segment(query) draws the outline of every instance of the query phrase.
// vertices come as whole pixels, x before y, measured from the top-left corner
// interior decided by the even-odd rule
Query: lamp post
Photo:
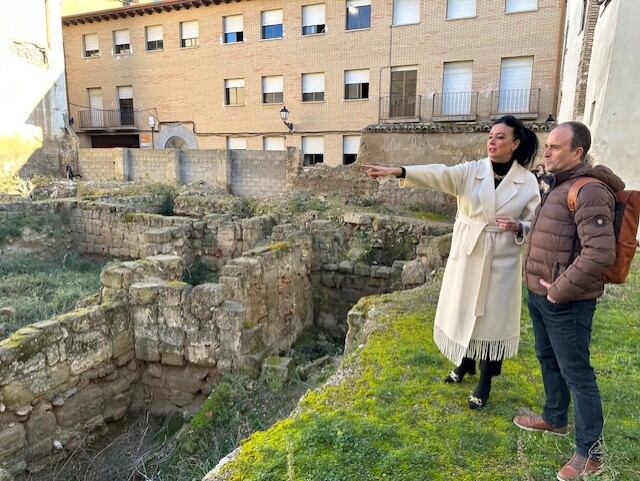
[[[281,119],[290,132],[288,133],[292,133],[295,132],[295,128],[294,128],[293,124],[287,121],[288,120],[289,112],[285,105],[283,108],[279,111]]]
[[[148,119],[148,124],[151,130],[152,149],[155,149],[154,142],[154,129],[156,124],[156,120],[153,116],[149,116]]]

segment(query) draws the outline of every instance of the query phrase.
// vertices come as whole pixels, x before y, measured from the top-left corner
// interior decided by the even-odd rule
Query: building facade
[[[562,73],[561,94],[558,120],[563,121],[576,119],[589,125],[593,137],[592,154],[594,161],[608,165],[625,180],[628,188],[640,189],[640,165],[636,159],[640,150],[640,140],[636,130],[640,123],[640,92],[637,86],[640,75],[640,56],[629,51],[631,45],[640,45],[640,3],[634,0],[569,0],[567,9],[565,51]]]
[[[58,175],[65,152],[69,133],[65,121],[67,105],[60,7],[60,0],[25,0],[18,2],[6,2],[3,6],[3,12],[0,16],[0,60],[3,70],[0,80],[0,101],[4,108],[0,120],[0,177],[29,176],[36,174]]]
[[[209,0],[178,0],[63,17],[66,62],[68,71],[70,111],[83,146],[112,146],[170,148],[281,150],[288,146],[301,148],[307,165],[322,162],[333,165],[353,162],[358,151],[360,131],[369,124],[381,122],[485,122],[509,112],[525,119],[543,121],[556,112],[564,8],[562,0],[345,0],[326,2],[319,0],[257,0],[232,2]],[[288,111],[287,125],[281,120]]]

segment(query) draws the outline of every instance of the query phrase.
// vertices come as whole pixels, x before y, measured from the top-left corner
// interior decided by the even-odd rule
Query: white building
[[[640,77],[640,55],[637,50],[640,43],[640,0],[568,0],[565,30],[565,47],[561,83],[561,92],[558,121],[577,120],[589,125],[593,137],[592,156],[595,162],[607,165],[622,177],[630,189],[640,189],[640,89],[637,84]]]

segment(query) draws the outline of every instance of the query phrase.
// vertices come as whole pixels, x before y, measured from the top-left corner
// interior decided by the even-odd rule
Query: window
[[[347,0],[346,5],[346,30],[352,30],[370,28],[371,20],[371,0]]]
[[[235,15],[231,16],[224,17],[223,21],[224,25],[224,34],[223,43],[234,43],[243,42],[243,15]]]
[[[350,70],[345,72],[345,92],[344,99],[368,99],[369,95],[369,70]]]
[[[476,16],[476,0],[448,0],[447,5],[447,19],[454,19],[474,17]]]
[[[225,81],[225,105],[244,105],[245,101],[244,90],[245,83],[244,79],[229,79]]]
[[[420,0],[394,0],[393,5],[393,25],[415,24],[420,22]]]
[[[186,22],[181,22],[180,25],[181,43],[181,47],[194,47],[199,45],[199,32],[198,21],[188,21]]]
[[[83,35],[84,51],[84,57],[96,57],[100,55],[98,34],[89,34]]]
[[[269,76],[267,77],[262,77],[262,83],[263,103],[283,103],[283,76]]]
[[[283,10],[272,10],[270,11],[264,11],[261,13],[262,19],[262,39],[274,39],[283,37]]]
[[[114,54],[127,54],[131,52],[129,36],[129,30],[120,30],[118,31],[114,31]]]
[[[90,112],[89,125],[91,127],[100,127],[104,126],[103,107],[103,103],[102,92],[101,88],[88,88],[87,91],[89,99]],[[81,126],[85,126],[84,125],[83,119],[81,115]]]
[[[360,136],[343,136],[343,165],[353,164],[356,161],[360,143]]]
[[[302,98],[303,102],[320,101],[324,101],[324,86],[325,82],[324,77],[324,73],[311,73],[302,75],[302,91],[303,93]]]
[[[521,113],[530,112],[529,104],[531,93],[531,87],[533,63],[533,57],[516,57],[502,59],[501,67],[500,82],[499,109],[499,113]]]
[[[416,103],[417,99],[416,95],[417,85],[417,66],[399,66],[391,68],[391,84],[389,108],[389,113],[391,117],[412,117],[416,116]]]
[[[506,7],[505,12],[510,13],[536,10],[538,7],[538,0],[506,0]]]
[[[284,137],[278,136],[271,137],[263,137],[263,150],[268,151],[284,151],[286,150]]]
[[[121,86],[117,87],[118,91],[119,106],[120,114],[120,126],[130,126],[135,125],[134,119],[133,100],[133,91],[131,86]]]
[[[442,111],[442,115],[465,115],[471,113],[472,85],[473,61],[466,61],[464,62],[452,62],[444,64],[443,75],[443,88]]]
[[[162,50],[163,48],[163,28],[160,24],[155,26],[150,26],[146,27],[146,47],[147,51]]]
[[[240,137],[228,137],[227,140],[227,146],[228,150],[246,150],[246,138]]]
[[[309,35],[325,33],[325,4],[319,4],[317,5],[308,5],[302,7],[302,35]]]
[[[324,152],[324,137],[320,136],[303,136],[302,139],[303,161],[303,166],[310,166],[323,162]]]

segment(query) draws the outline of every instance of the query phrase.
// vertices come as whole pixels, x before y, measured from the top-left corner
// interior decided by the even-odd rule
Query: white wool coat
[[[438,164],[405,167],[407,177],[399,182],[402,187],[420,187],[446,192],[456,197],[458,209],[454,226],[450,253],[445,270],[436,313],[434,339],[441,352],[458,366],[463,357],[496,360],[517,355],[520,333],[521,295],[521,270],[520,241],[514,232],[500,230],[495,221],[496,216],[509,216],[522,221],[526,233],[540,198],[538,184],[533,174],[515,161],[506,176],[496,188],[490,159],[462,163],[451,167]]]

